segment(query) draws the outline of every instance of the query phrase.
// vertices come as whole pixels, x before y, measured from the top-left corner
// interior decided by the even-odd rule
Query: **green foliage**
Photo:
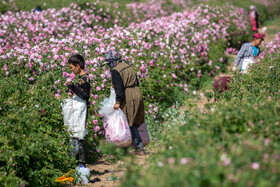
[[[168,129],[178,128],[174,124],[174,123],[178,123],[179,125],[187,123],[186,122],[185,116],[188,114],[184,113],[184,111],[180,111],[179,108],[182,107],[183,100],[178,99],[177,102],[170,107],[166,108],[162,107],[159,108],[159,117],[155,118],[154,117],[153,115],[147,114],[145,119],[147,126],[151,142],[160,140],[162,138],[163,134],[162,135],[163,129],[169,128]]]
[[[270,143],[264,144],[265,139],[240,136],[236,142],[230,142],[228,146],[222,144],[227,142],[216,143],[209,135],[208,137],[207,131],[203,130],[195,129],[197,127],[193,127],[182,132],[174,131],[168,133],[175,133],[170,138],[165,140],[166,147],[155,156],[151,156],[148,169],[143,171],[142,167],[130,166],[126,175],[125,180],[121,186],[198,186],[246,186],[249,184],[253,184],[257,186],[277,186],[279,183],[279,144]],[[227,133],[222,135],[228,136]],[[238,143],[238,141],[243,142],[245,143]]]
[[[209,102],[213,97],[214,96],[213,92],[210,91],[206,93],[205,96],[208,100]]]
[[[0,2],[0,12],[4,13],[9,10],[15,10],[12,6],[14,3],[15,2],[16,7],[20,10],[29,11],[34,9],[38,6],[39,6],[44,10],[49,8],[53,8],[58,9],[63,8],[68,6],[72,3],[78,3],[82,9],[86,7],[86,3],[88,2],[92,2],[92,3],[96,2],[95,0],[91,1],[87,0],[58,0],[60,1],[52,0],[37,0],[35,4],[33,0],[27,0],[23,1],[19,0],[13,0],[11,4],[9,1],[7,1],[5,0]],[[118,0],[117,2],[123,6],[124,8],[125,6],[125,4],[129,3],[132,1],[124,0]],[[108,2],[104,1],[105,2],[104,4]]]
[[[60,104],[59,100],[54,100],[51,92],[47,85],[51,85],[53,74],[47,74],[35,85],[31,83],[29,84],[21,78],[25,74],[18,69],[18,81],[10,77],[1,77],[0,83],[1,87],[0,93],[1,97],[1,108],[0,112],[1,116],[0,147],[1,152],[0,157],[0,185],[5,186],[13,183],[19,185],[20,181],[30,186],[35,186],[54,185],[54,179],[74,166],[76,161],[68,157],[68,151],[69,136],[66,132],[64,126],[61,113]]]
[[[163,133],[162,140],[163,147],[157,154],[149,156],[149,167],[144,172],[141,166],[131,163],[128,167],[128,171],[124,180],[121,186],[230,186],[278,186],[280,183],[280,150],[279,125],[280,120],[279,81],[280,80],[279,73],[280,69],[279,62],[279,51],[276,44],[270,44],[265,51],[259,62],[253,65],[247,74],[236,73],[230,86],[230,90],[220,95],[221,101],[210,106],[209,111],[201,114],[198,110],[191,113],[185,118],[186,122],[183,126],[178,123],[172,123],[175,127],[166,129]],[[280,36],[276,36],[278,43]]]
[[[271,19],[265,21],[265,25],[270,26],[275,26],[280,27],[280,17],[275,17]],[[273,34],[273,35],[274,36],[276,33]],[[269,33],[269,30],[268,31]],[[279,30],[278,31],[279,33]]]
[[[260,26],[262,26],[264,22],[270,18],[277,16],[279,16],[280,8],[279,6],[277,6],[280,2],[279,0],[270,0],[260,1],[242,0],[217,0],[203,1],[197,0],[196,3],[203,3],[208,4],[221,6],[230,5],[242,8],[248,13],[249,13],[249,7],[253,4],[256,8],[258,12],[259,16],[259,20]]]
[[[102,141],[99,146],[101,151],[103,155],[107,155],[105,159],[108,162],[116,162],[116,161],[121,159],[122,158],[128,153],[128,149],[124,148],[119,148],[117,147],[113,144],[108,143],[104,141]]]
[[[246,102],[247,99],[256,98],[272,98],[279,99],[279,93],[280,87],[279,83],[280,77],[280,66],[279,62],[280,58],[280,52],[274,52],[268,55],[267,55],[262,59],[258,62],[254,64],[250,67],[250,73],[244,74],[238,72],[233,76],[233,80],[230,85],[230,89],[222,94],[225,100],[231,100],[232,98],[240,100]]]
[[[17,64],[17,57],[6,63],[10,74],[6,76],[1,64],[0,93],[0,121],[1,125],[0,138],[0,186],[18,186],[23,183],[29,186],[56,186],[55,179],[75,166],[76,160],[69,157],[69,136],[63,124],[60,105],[62,99],[68,96],[64,91],[65,85],[57,83],[58,79],[63,83],[67,79],[61,77],[65,68],[60,67],[52,69],[49,65],[41,69],[39,65],[32,68],[27,68],[27,61],[22,60],[21,64]],[[167,65],[162,65],[166,58],[158,57],[159,66],[166,67],[166,71],[160,71],[160,68],[150,68],[151,79],[141,79],[141,85],[147,111],[150,103],[161,103],[159,110],[160,115],[155,120],[153,111],[147,115],[147,121],[150,134],[153,139],[165,136],[168,147],[174,145],[172,132],[179,136],[175,140],[184,147],[184,143],[188,141],[188,146],[174,154],[182,155],[190,150],[195,154],[196,146],[200,146],[202,154],[206,147],[217,142],[212,136],[220,133],[220,129],[216,129],[215,121],[213,117],[213,133],[208,133],[204,128],[196,129],[196,120],[181,115],[177,105],[173,108],[169,107],[176,101],[182,101],[186,96],[180,85],[187,83],[191,84],[190,89],[195,89],[201,87],[201,80],[209,75],[197,76],[197,71],[212,72],[210,76],[214,76],[218,71],[225,70],[226,60],[224,53],[226,46],[226,40],[218,40],[216,44],[211,44],[209,59],[201,59],[197,61],[195,57],[189,61],[196,66],[187,64],[177,69],[168,62]],[[88,162],[93,162],[100,154],[97,148],[102,135],[101,130],[91,130],[86,138],[87,144],[87,156]],[[89,108],[89,113],[95,115],[97,120],[101,121],[97,113],[98,105],[108,93],[109,89],[101,95],[94,89],[91,93],[101,96],[96,99],[96,105]],[[245,115],[238,119],[242,124],[238,126],[238,130],[226,126],[224,133],[228,135],[234,131],[246,132]],[[228,38],[230,45],[234,46],[246,40],[248,36],[244,32],[237,36]],[[69,5],[72,1],[48,1],[45,8],[50,7],[60,8]],[[15,1],[20,9],[29,10],[35,5],[29,1]],[[211,176],[205,175],[204,184],[217,184],[217,176],[212,181]],[[107,7],[107,2],[101,2],[93,13],[100,16],[98,9]],[[13,9],[14,5],[0,6],[1,13]],[[84,55],[82,42],[72,47]],[[101,55],[94,52],[98,44],[89,46],[90,55]],[[182,76],[170,83],[172,71]],[[131,21],[137,20],[133,18],[132,20],[120,19],[122,25],[126,25]],[[83,9],[88,6],[85,1],[81,0],[78,5]],[[206,65],[209,60],[214,61],[219,68]],[[160,32],[150,40],[157,40],[163,37]],[[100,23],[106,27],[112,27],[114,22]],[[178,132],[178,127],[171,124],[184,125],[182,132]],[[109,13],[114,19],[117,13],[111,8]],[[47,55],[43,56],[44,63],[51,64]],[[170,84],[179,85],[174,89],[165,89]],[[176,10],[180,10],[180,7],[168,6],[168,10]],[[142,57],[136,57],[138,61],[153,60]],[[102,150],[105,154],[114,148],[114,146]],[[255,115],[250,112],[252,123],[258,123],[254,119]],[[264,105],[263,112],[269,109],[272,104]],[[273,123],[278,118],[273,118],[271,113],[269,122]],[[237,28],[232,22],[230,26],[231,32]],[[115,155],[123,156],[122,151],[116,150]],[[135,180],[134,176],[141,176],[137,172],[128,180]],[[188,123],[192,125],[196,132],[190,131]],[[102,82],[101,77],[95,77],[95,82]],[[213,158],[210,162],[211,168],[216,164]],[[93,129],[97,125],[90,123],[88,128]],[[121,10],[125,9],[125,3],[120,3]],[[194,170],[194,176],[198,176],[199,170]],[[26,76],[34,77],[33,81],[29,81]],[[192,142],[191,137],[195,140],[202,139],[203,141]],[[63,55],[66,50],[61,50],[58,55]],[[223,119],[225,113],[216,115]],[[55,93],[60,93],[59,98],[54,97]],[[213,149],[207,148],[207,152],[212,153]],[[164,73],[168,77],[162,82]],[[204,136],[205,142],[200,136],[200,131]],[[174,184],[175,178],[170,182],[165,184]],[[203,168],[205,164],[201,163],[198,168]],[[229,105],[227,111],[232,111],[231,105]],[[218,151],[214,149],[214,154],[219,155]],[[129,15],[133,14],[131,10],[127,10]],[[261,116],[257,116],[256,120],[261,120]],[[162,129],[168,129],[164,135]],[[273,129],[267,132],[277,133]],[[206,126],[202,119],[201,126]],[[201,158],[206,159],[205,155],[201,154]],[[107,81],[105,88],[111,84]],[[177,50],[174,55],[180,55]],[[234,115],[239,114],[236,109]],[[247,146],[239,148],[245,150]],[[276,154],[274,149],[271,154]],[[58,65],[58,61],[52,63]],[[275,111],[279,110],[275,105]],[[209,169],[203,172],[209,173]],[[197,181],[197,177],[191,180]],[[127,45],[124,40],[123,46]],[[162,124],[163,120],[168,123]],[[209,36],[209,40],[214,39]],[[154,51],[158,48],[154,46]],[[216,173],[220,173],[220,168]],[[206,28],[197,28],[201,30]],[[241,105],[238,107],[247,107]],[[206,141],[212,138],[212,141]]]

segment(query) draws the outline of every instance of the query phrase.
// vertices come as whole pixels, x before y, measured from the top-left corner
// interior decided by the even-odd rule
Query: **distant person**
[[[240,50],[237,55],[234,65],[232,69],[234,71],[236,71],[239,66],[239,69],[245,73],[247,72],[247,68],[250,66],[248,65],[254,63],[255,58],[261,53],[261,51],[259,47],[262,41],[264,36],[263,35],[259,33],[255,33],[252,38],[252,42],[243,44]]]
[[[267,27],[263,27],[259,29],[258,32],[259,33],[263,35],[265,37],[267,33]]]
[[[231,77],[227,76],[223,76],[225,77],[220,77],[216,80],[214,82],[212,86],[214,93],[214,101],[216,102],[218,100],[217,97],[217,93],[222,93],[226,90],[230,90],[229,89],[228,83],[229,84],[231,80]]]
[[[251,5],[250,7],[249,18],[251,23],[252,29],[255,33],[256,31],[257,33],[259,25],[258,24],[258,16],[259,16],[255,6]]]
[[[39,6],[37,6],[35,10],[36,11],[40,12],[41,10],[42,12],[42,8]]]

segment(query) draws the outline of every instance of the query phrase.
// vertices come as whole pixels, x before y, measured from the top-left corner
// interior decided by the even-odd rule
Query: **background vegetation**
[[[228,47],[237,47],[250,39],[251,32],[248,28],[246,15],[239,8],[227,6],[219,7],[203,5],[197,5],[198,1],[191,3],[192,9],[187,11],[185,2],[157,1],[159,8],[155,11],[150,1],[131,3],[123,0],[118,4],[109,4],[109,2],[89,3],[80,0],[77,5],[69,1],[56,1],[40,2],[44,11],[39,14],[29,11],[37,5],[28,1],[10,1],[1,5],[1,38],[0,120],[1,124],[0,139],[0,186],[17,186],[22,183],[31,186],[55,186],[54,180],[74,167],[77,162],[69,157],[69,136],[63,124],[60,105],[61,101],[68,96],[64,89],[66,80],[74,79],[66,65],[69,54],[80,52],[87,58],[87,68],[92,77],[92,84],[90,116],[88,127],[89,131],[87,138],[87,162],[92,163],[100,156],[99,141],[103,138],[102,119],[98,114],[98,104],[109,93],[110,81],[105,81],[110,77],[107,68],[98,68],[98,62],[102,61],[103,50],[112,45],[121,50],[127,61],[131,63],[137,72],[141,82],[141,89],[145,98],[147,122],[152,139],[162,140],[165,144],[162,153],[152,158],[151,166],[146,176],[137,168],[131,166],[132,176],[128,175],[128,180],[123,185],[143,185],[155,177],[154,183],[161,184],[161,180],[154,175],[159,172],[158,167],[167,166],[165,175],[175,176],[165,183],[172,184],[182,178],[182,185],[191,181],[194,185],[211,184],[233,184],[225,178],[233,173],[230,180],[234,181],[239,175],[244,178],[242,184],[246,184],[246,176],[253,175],[243,167],[245,175],[240,175],[239,166],[246,162],[249,167],[260,168],[260,162],[254,161],[253,157],[260,150],[254,145],[261,145],[264,140],[276,143],[262,148],[260,152],[268,152],[269,156],[268,168],[272,173],[280,174],[273,164],[277,160],[277,138],[268,135],[256,140],[255,135],[247,137],[246,124],[249,118],[254,124],[261,120],[266,124],[277,123],[278,108],[270,102],[261,105],[270,97],[270,101],[277,101],[271,91],[277,92],[278,87],[268,87],[264,94],[261,85],[274,86],[272,80],[277,81],[278,77],[269,77],[269,73],[260,69],[252,75],[236,75],[232,91],[220,96],[223,104],[215,106],[214,113],[203,116],[191,114],[180,115],[178,108],[193,91],[200,88],[203,80],[208,80],[227,68],[228,58],[224,53]],[[238,147],[230,156],[230,162],[234,162],[234,168],[225,169],[215,166],[222,152],[227,152],[221,162],[228,161],[228,151],[230,146]],[[247,149],[252,149],[251,156],[242,160],[233,161],[232,157],[244,154],[239,152]],[[252,91],[245,88],[250,81],[255,79],[260,82],[256,83],[253,98],[248,98]],[[259,10],[263,20],[271,16],[271,11],[266,7]],[[260,114],[269,113],[269,120],[262,119],[263,115],[257,116],[253,111],[255,105],[261,110]],[[193,172],[193,178],[183,179],[183,174],[178,175],[175,171]],[[227,113],[236,117],[224,124],[222,120],[227,117]],[[184,168],[190,160],[199,160],[190,168]],[[248,117],[232,106],[250,111]],[[170,26],[170,19],[177,23],[169,31],[165,26]],[[257,134],[267,131],[261,128],[251,130]],[[239,144],[239,133],[241,142],[252,141],[249,145]],[[264,176],[259,180],[265,184],[269,183]],[[154,22],[166,24],[159,28],[157,24],[148,25]],[[260,81],[257,76],[261,71],[264,75]],[[244,89],[244,95],[239,95],[240,86]],[[271,127],[268,132],[276,133],[277,129]],[[277,69],[277,65],[274,60],[269,63]],[[242,98],[248,100],[249,105],[241,102]],[[277,178],[271,180],[271,184],[277,184]],[[238,81],[245,81],[244,85],[237,85]],[[174,167],[175,162],[184,166]],[[186,11],[184,13],[172,14],[178,11]],[[234,95],[237,100],[232,100],[230,95]],[[115,27],[115,19],[120,27]],[[112,44],[111,37],[117,39]],[[128,9],[127,2],[133,7]],[[87,15],[96,15],[89,19]],[[145,26],[144,20],[150,20]],[[258,173],[252,177],[260,177]],[[214,24],[219,28],[214,30]],[[85,16],[80,17],[81,11]],[[139,181],[137,176],[144,179]],[[222,113],[218,113],[219,106]],[[201,21],[204,16],[207,20]],[[250,162],[257,163],[251,166]],[[207,33],[207,28],[212,30]],[[204,179],[198,180],[203,175]],[[259,68],[265,68],[266,64]],[[182,19],[184,24],[180,25]],[[221,3],[217,1],[211,3]]]
[[[155,186],[260,186],[278,186],[280,177],[279,162],[280,157],[279,146],[280,141],[279,136],[279,124],[280,120],[279,113],[280,110],[279,95],[280,88],[278,83],[280,79],[279,74],[280,68],[279,63],[280,53],[279,48],[280,44],[279,39],[280,32],[276,37],[274,43],[268,45],[261,58],[258,63],[254,64],[248,74],[237,73],[233,76],[233,80],[230,85],[231,89],[220,96],[220,102],[212,104],[206,113],[201,113],[198,111],[190,112],[183,123],[178,121],[177,126],[166,129],[162,138],[162,144],[163,146],[157,154],[150,156],[149,168],[143,172],[142,167],[132,163],[129,168],[122,186],[144,186],[148,185]]]

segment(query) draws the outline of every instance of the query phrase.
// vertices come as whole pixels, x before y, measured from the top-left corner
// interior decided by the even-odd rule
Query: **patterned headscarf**
[[[108,66],[112,69],[120,62],[122,62],[121,56],[119,52],[114,50],[113,48],[112,50],[110,50],[104,55],[105,61],[103,64],[103,65],[108,64]]]

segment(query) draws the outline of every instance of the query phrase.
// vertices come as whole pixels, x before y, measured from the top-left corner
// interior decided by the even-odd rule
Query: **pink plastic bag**
[[[132,140],[131,133],[126,117],[123,112],[119,109],[120,110],[115,110],[111,115],[103,119],[103,126],[105,130],[105,136],[107,141],[114,144],[118,147],[129,147],[131,144]]]
[[[120,110],[122,109],[116,110],[114,110],[114,105],[116,102],[116,97],[115,90],[111,88],[111,93],[109,98],[105,98],[103,102],[101,102],[101,107],[99,111],[99,115],[100,114],[104,117],[103,120],[103,126],[105,130],[105,136],[107,141],[114,144],[118,147],[128,147],[131,145],[132,139],[131,132],[125,114]]]
[[[138,128],[139,134],[142,140],[143,146],[145,146],[150,143],[150,140],[146,124],[145,122],[141,124]],[[131,146],[136,147],[136,146],[133,141],[132,142]]]

